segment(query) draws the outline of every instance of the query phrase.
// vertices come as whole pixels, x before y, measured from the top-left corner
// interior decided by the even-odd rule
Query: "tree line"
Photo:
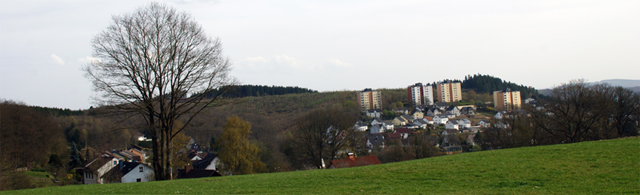
[[[316,93],[318,91],[304,88],[289,86],[286,87],[282,86],[250,85],[237,85],[235,86],[231,86],[227,92],[221,94],[219,90],[211,90],[205,93],[204,96],[209,98],[219,94],[223,97],[228,98],[232,98],[249,97],[251,96],[256,97],[274,95],[296,94],[307,93]],[[193,94],[196,95],[202,95],[200,94]]]
[[[640,95],[622,87],[616,87],[605,84],[589,85],[583,81],[579,80],[554,88],[551,95],[546,99],[540,100],[538,105],[525,105],[524,112],[516,113],[507,113],[510,117],[492,122],[495,127],[485,130],[482,134],[482,147],[486,149],[509,148],[516,147],[555,144],[568,143],[636,136],[640,133]]]

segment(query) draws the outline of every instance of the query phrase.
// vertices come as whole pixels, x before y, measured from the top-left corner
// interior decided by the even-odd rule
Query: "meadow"
[[[5,194],[219,194],[242,193],[271,194],[447,194],[611,194],[615,193],[632,194],[640,194],[640,137],[533,147],[518,148],[467,153],[362,167],[350,168],[300,171],[191,179],[138,183],[64,186],[1,192]]]

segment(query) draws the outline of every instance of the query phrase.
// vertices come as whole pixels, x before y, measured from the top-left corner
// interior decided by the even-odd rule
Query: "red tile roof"
[[[331,161],[331,165],[335,168],[343,168],[354,167],[372,165],[378,164],[382,164],[380,160],[375,156],[374,155],[370,155],[370,156],[359,157],[336,160]]]

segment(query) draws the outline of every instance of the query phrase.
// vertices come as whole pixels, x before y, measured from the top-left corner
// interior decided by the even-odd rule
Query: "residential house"
[[[424,117],[424,120],[428,121],[427,122],[427,124],[433,125],[434,123],[433,118],[428,116]]]
[[[494,118],[499,120],[503,119],[506,113],[505,111],[500,111],[495,114],[497,115],[494,115]]]
[[[474,107],[464,107],[460,109],[460,114],[465,115],[474,115],[476,110]]]
[[[83,176],[83,184],[103,184],[104,180],[100,178],[110,170],[118,165],[119,160],[108,153],[104,153],[99,157],[94,159],[88,163],[86,163],[80,171]]]
[[[217,170],[217,165],[220,164],[220,161],[218,157],[217,158],[217,154],[209,152],[202,160],[192,161],[192,163],[193,169],[198,170]]]
[[[385,146],[385,136],[382,134],[369,134],[371,135],[367,135],[366,138],[367,140],[365,145],[370,149],[379,148],[384,148]]]
[[[410,123],[413,122],[416,118],[412,115],[402,115],[401,117],[405,118],[409,124]]]
[[[367,156],[361,157],[355,157],[353,153],[349,153],[347,159],[334,160],[330,162],[330,168],[343,168],[354,167],[371,165],[382,164],[380,160],[374,155]]]
[[[448,106],[449,108],[449,104],[445,102],[436,102],[433,106],[433,108],[437,108],[441,110],[445,110]]]
[[[450,106],[444,111],[449,115],[455,115],[456,117],[460,115],[460,110],[455,106]]]
[[[410,122],[405,118],[401,116],[397,116],[399,117],[395,117],[392,122],[394,124],[392,125],[399,126],[403,126]]]
[[[427,116],[431,116],[432,117],[437,115],[442,114],[442,113],[441,109],[437,108],[429,108],[427,111]]]
[[[385,130],[392,130],[394,129],[394,125],[393,125],[392,121],[388,120],[385,121],[381,124],[384,126]]]
[[[413,116],[415,118],[422,118],[424,117],[424,113],[418,109],[414,109],[416,110],[412,111],[411,116]]]
[[[442,144],[441,144],[443,147],[456,146],[460,143],[456,143],[458,130],[452,129],[448,129],[446,130],[445,130],[441,133],[443,137]]]
[[[475,125],[482,127],[483,128],[489,128],[490,126],[490,122],[486,120],[482,120],[480,121]]]
[[[366,123],[359,121],[354,125],[354,129],[357,131],[366,131],[368,129],[368,125]]]
[[[419,118],[421,119],[417,119],[412,123],[411,124],[412,126],[416,126],[417,128],[426,129],[426,128],[429,123],[425,118]]]
[[[458,121],[454,120],[450,120],[452,121],[447,121],[445,125],[445,129],[449,130],[451,129],[455,130],[459,130],[460,129],[459,126]]]
[[[383,122],[383,120],[379,118],[375,118],[371,123],[372,127],[374,125],[382,124]]]
[[[408,109],[403,107],[404,108],[396,108],[391,110],[397,115],[404,115],[409,114],[409,110]]]
[[[386,130],[385,126],[382,124],[378,124],[376,125],[372,125],[370,130],[370,134],[373,134],[384,133]]]
[[[440,114],[442,115],[437,115],[433,117],[433,121],[435,125],[437,125],[446,124],[449,119],[447,116],[448,115],[444,115]]]
[[[370,109],[366,110],[366,116],[372,118],[380,118],[382,114],[382,110],[380,109]]]
[[[403,139],[407,139],[408,137],[412,132],[412,130],[407,128],[396,128],[393,132],[393,133],[397,133],[400,134],[401,137],[399,138]]]
[[[153,169],[149,166],[145,164],[137,162],[131,162],[119,161],[117,166],[108,171],[108,172],[100,178],[104,179],[105,183],[125,183],[140,182],[144,182],[149,181],[153,179],[154,175]]]
[[[471,126],[471,121],[469,121],[469,120],[465,118],[466,119],[462,119],[457,122],[461,125],[460,128],[461,129],[470,128]]]

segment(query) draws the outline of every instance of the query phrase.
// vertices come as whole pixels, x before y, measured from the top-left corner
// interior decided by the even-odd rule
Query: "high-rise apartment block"
[[[433,91],[431,84],[424,85],[421,83],[416,83],[416,84],[408,86],[407,90],[408,94],[409,101],[412,105],[416,106],[423,105],[430,105],[434,103],[433,98]]]
[[[438,100],[441,102],[457,102],[461,100],[462,100],[461,84],[462,83],[454,81],[446,80],[437,84],[437,92]]]
[[[518,91],[511,91],[508,87],[507,89],[499,91],[494,91],[493,93],[494,107],[496,111],[508,111],[520,109],[521,105],[521,99],[520,92]]]
[[[381,109],[382,107],[382,102],[381,91],[374,91],[369,88],[367,88],[362,91],[358,92],[357,98],[358,104],[361,110],[365,111],[369,109]]]

